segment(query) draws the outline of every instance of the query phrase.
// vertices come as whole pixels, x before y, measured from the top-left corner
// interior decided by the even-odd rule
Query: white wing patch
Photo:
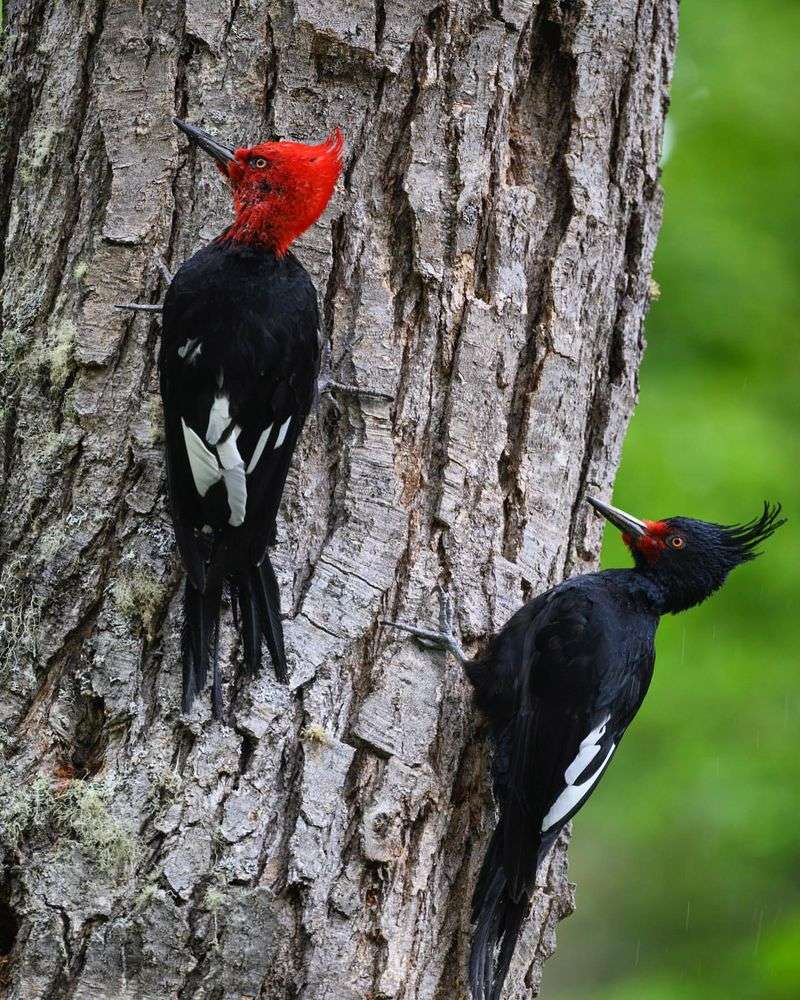
[[[225,484],[230,512],[229,523],[233,526],[240,526],[244,521],[246,512],[247,492],[244,463],[237,446],[237,440],[242,430],[237,424],[225,440],[217,445],[217,451]]]
[[[600,742],[605,733],[608,720],[608,716],[600,725],[590,732],[588,736],[581,742],[577,756],[567,769],[564,776],[567,784],[572,784],[585,770],[600,751]]]
[[[240,526],[244,521],[246,512],[247,492],[244,463],[239,453],[236,442],[242,428],[236,426],[226,440],[216,447],[217,455],[212,452],[195,432],[182,420],[183,434],[195,487],[200,496],[204,497],[210,488],[218,482],[224,480],[230,513],[229,522],[232,526]]]
[[[238,448],[238,439],[242,427],[235,426],[226,434],[231,422],[229,398],[220,392],[215,398],[210,409],[205,443],[182,419],[184,437],[195,486],[200,496],[205,496],[209,489],[219,481],[224,480],[230,513],[229,522],[232,526],[240,526],[245,521],[247,500],[246,476],[254,470],[265,448],[274,424],[270,424],[260,435],[250,460],[246,468]],[[200,349],[196,340],[190,339],[178,350],[178,354],[189,362],[193,361]],[[279,448],[286,438],[292,418],[290,415],[280,427],[274,448]],[[217,381],[220,388],[222,384],[222,372]],[[216,455],[207,445],[215,447]]]
[[[210,409],[208,426],[205,437],[209,444],[216,445],[226,429],[230,421],[229,400],[227,396],[223,395],[217,395]]]
[[[223,469],[230,470],[239,466],[243,467],[244,464],[238,449],[237,440],[241,432],[241,429],[237,424],[223,442],[217,444],[216,450],[219,458],[219,462]]]
[[[275,451],[282,445],[286,437],[292,417],[290,416],[281,426],[279,432],[274,448]]]
[[[611,745],[604,759],[588,779],[580,784],[574,784],[577,779],[595,759],[601,748],[600,744],[605,734],[610,715],[586,736],[581,743],[576,757],[566,770],[564,776],[567,785],[555,801],[542,821],[542,832],[545,832],[557,824],[575,808],[589,793],[601,776],[615,749],[615,744]]]
[[[266,445],[270,433],[274,425],[270,424],[262,433],[258,440],[250,461],[245,472],[249,474],[253,471],[257,464]]]
[[[247,492],[244,465],[242,464],[231,469],[224,469],[222,475],[224,479],[230,512],[229,523],[234,527],[239,526],[244,522],[246,512]]]
[[[218,462],[214,455],[205,445],[199,436],[182,420],[183,433],[193,479],[199,496],[204,497],[210,488],[222,479]]]

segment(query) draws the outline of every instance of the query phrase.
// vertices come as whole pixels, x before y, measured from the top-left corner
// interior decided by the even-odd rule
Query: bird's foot
[[[444,650],[452,653],[462,664],[467,662],[467,658],[455,635],[454,628],[454,609],[452,600],[448,592],[442,587],[438,587],[439,609],[439,631],[426,629],[400,622],[381,620],[381,624],[389,626],[406,632],[417,638],[424,647]]]
[[[118,303],[114,304],[114,308],[120,310],[124,310],[148,312],[161,312],[163,308],[163,303],[143,303],[129,302],[127,303]],[[154,257],[156,268],[165,282],[167,286],[173,281],[173,275],[169,270],[162,256],[158,254]]]
[[[384,400],[390,402],[395,398],[390,394],[383,391],[360,387],[352,384],[343,383],[336,380],[329,374],[321,375],[318,381],[318,394],[320,397],[324,394],[341,393],[347,395],[363,397]]]

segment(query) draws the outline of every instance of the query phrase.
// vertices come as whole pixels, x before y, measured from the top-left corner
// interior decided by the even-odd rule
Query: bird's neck
[[[220,242],[229,242],[271,253],[278,257],[283,257],[287,251],[290,241],[286,240],[280,226],[274,223],[271,215],[258,205],[238,209],[234,222],[216,239]]]
[[[603,571],[601,575],[630,601],[644,612],[660,615],[665,613],[667,609],[668,597],[662,586],[645,571],[635,568],[628,569],[611,569]]]
[[[704,579],[696,580],[684,577],[668,576],[649,568],[637,568],[630,571],[641,593],[645,595],[652,609],[659,615],[680,613],[702,603],[724,581],[712,582]]]

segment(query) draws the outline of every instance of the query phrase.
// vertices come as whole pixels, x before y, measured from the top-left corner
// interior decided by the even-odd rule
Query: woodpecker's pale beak
[[[621,510],[588,495],[587,502],[607,520],[622,532],[637,537],[641,537],[647,534],[647,526],[644,522]]]
[[[174,117],[173,122],[187,137],[191,142],[213,157],[222,168],[227,172],[227,165],[235,160],[234,152],[230,147],[224,146],[203,130],[186,122]]]

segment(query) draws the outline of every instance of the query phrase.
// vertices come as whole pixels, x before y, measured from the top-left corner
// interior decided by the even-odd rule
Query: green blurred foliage
[[[694,1],[682,4],[681,33],[664,167],[665,215],[654,271],[663,294],[647,318],[648,348],[641,375],[641,401],[629,430],[614,501],[644,518],[686,514],[726,522],[752,518],[765,498],[781,500],[791,520],[765,547],[764,557],[735,571],[723,591],[700,608],[661,622],[655,677],[647,699],[600,789],[575,822],[570,871],[578,886],[578,912],[559,929],[559,950],[545,970],[543,1000],[797,1000],[800,996],[800,688],[798,680],[798,566],[800,562],[800,477],[798,381],[800,366],[798,253],[800,133],[797,112],[797,47],[800,36],[800,4],[791,0],[729,0],[724,4]],[[615,531],[608,530],[603,555],[606,567],[629,562]]]

